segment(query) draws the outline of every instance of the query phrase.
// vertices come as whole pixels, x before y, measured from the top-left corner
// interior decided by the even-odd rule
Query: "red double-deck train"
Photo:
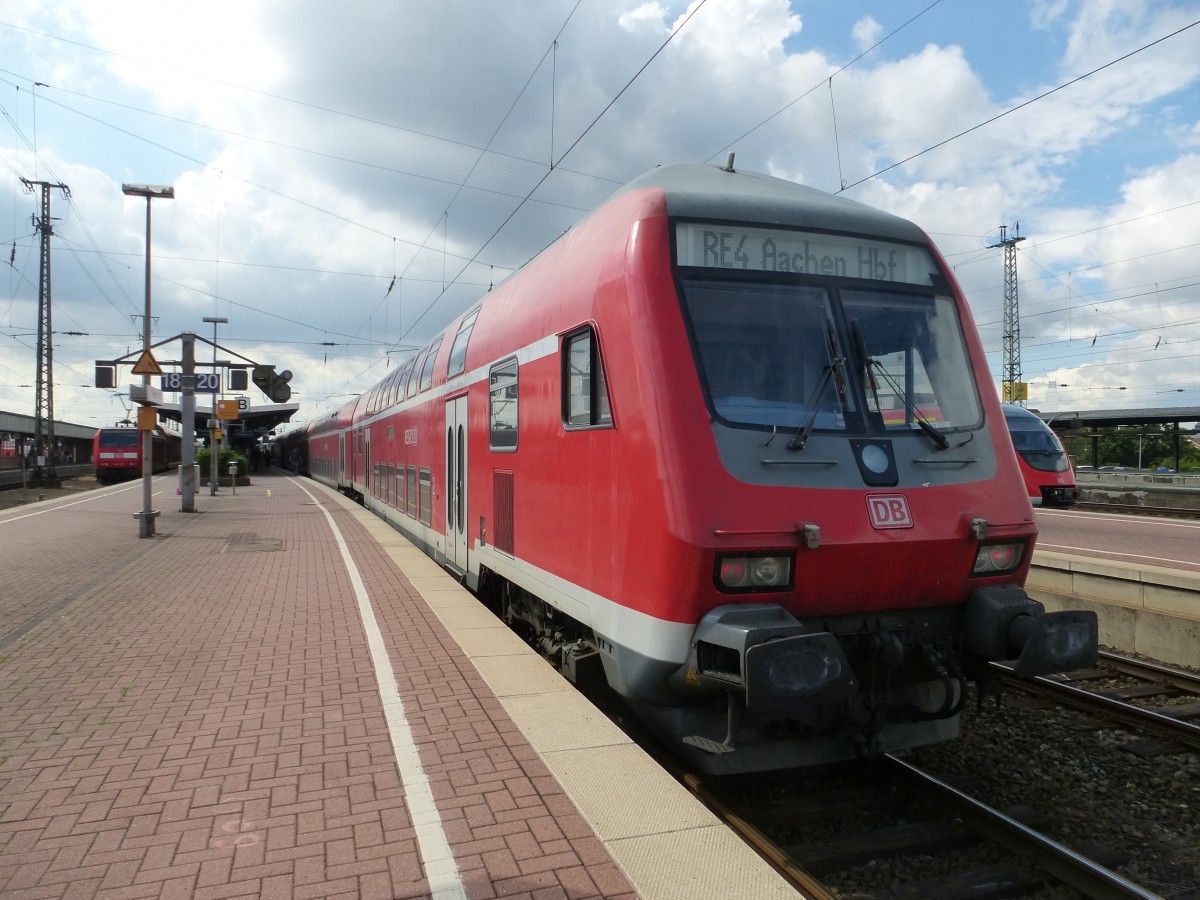
[[[1065,508],[1073,505],[1078,499],[1079,492],[1073,467],[1070,458],[1056,433],[1036,413],[1012,404],[1003,404],[1003,411],[1017,457],[1018,463],[1031,503],[1036,506]]]
[[[955,736],[968,678],[989,679],[987,660],[1014,659],[1024,675],[1089,665],[1098,641],[1094,614],[1046,611],[1023,591],[1037,529],[968,306],[938,252],[920,228],[900,218],[776,178],[735,171],[727,167],[683,165],[658,168],[635,180],[358,400],[307,425],[301,462],[314,478],[358,498],[474,589],[571,678],[602,677],[676,750],[709,772],[750,771],[818,763],[904,748]]]
[[[142,476],[142,431],[132,427],[99,428],[93,439],[93,458],[96,481],[101,484],[110,484]],[[157,473],[179,464],[181,457],[181,436],[166,433],[160,426],[152,434],[152,448],[153,472]]]

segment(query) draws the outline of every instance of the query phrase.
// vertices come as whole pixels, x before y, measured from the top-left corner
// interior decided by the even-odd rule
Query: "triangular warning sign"
[[[149,349],[143,351],[138,360],[133,367],[132,373],[136,375],[160,375],[164,373]]]

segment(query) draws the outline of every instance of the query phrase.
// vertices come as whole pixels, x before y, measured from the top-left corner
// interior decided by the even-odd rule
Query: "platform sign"
[[[149,349],[142,352],[137,361],[133,366],[132,373],[136,375],[161,375],[163,371],[157,362]]]
[[[1028,401],[1028,383],[1022,382],[1009,382],[1007,381],[1002,383],[1002,400],[1005,402],[1024,401]]]
[[[221,377],[219,373],[195,373],[194,378],[194,393],[210,393],[215,394],[220,392]],[[166,372],[161,375],[161,388],[164,392],[179,393],[183,388],[183,374],[179,372]]]
[[[152,406],[143,406],[138,408],[137,413],[137,426],[139,431],[152,431],[157,429],[158,425],[156,408]]]
[[[240,417],[239,402],[235,399],[222,399],[217,401],[217,419],[225,421],[237,421]]]

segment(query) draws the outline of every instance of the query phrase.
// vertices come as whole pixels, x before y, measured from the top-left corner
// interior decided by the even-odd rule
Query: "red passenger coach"
[[[308,466],[312,476],[359,499],[473,588],[571,678],[603,678],[676,750],[711,772],[754,771],[870,755],[954,737],[968,679],[989,680],[987,660],[1016,658],[1019,673],[1033,675],[1088,665],[1096,651],[1096,620],[1085,612],[1048,613],[1022,590],[1037,531],[996,398],[968,306],[937,251],[919,228],[903,219],[778,179],[716,167],[667,165],[634,181],[357,401],[308,425]]]
[[[93,459],[95,467],[95,476],[98,483],[109,484],[132,479],[143,475],[142,458],[142,432],[133,427],[98,428],[93,440]],[[159,427],[152,434],[153,471],[157,473],[179,464],[181,456],[181,437],[169,434]]]

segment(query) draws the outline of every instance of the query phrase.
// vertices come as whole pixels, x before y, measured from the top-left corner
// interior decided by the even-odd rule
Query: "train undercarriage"
[[[482,594],[500,616],[570,680],[589,690],[606,681],[671,750],[705,773],[724,774],[814,765],[880,754],[955,738],[969,680],[977,682],[979,698],[998,691],[988,659],[1017,659],[1019,671],[1028,676],[1081,667],[1095,659],[1095,626],[1086,613],[1049,613],[1014,585],[975,591],[963,606],[831,618],[802,624],[781,607],[773,604],[730,605],[711,611],[696,628],[685,665],[646,658],[616,646],[521,588],[494,577],[484,579]]]

